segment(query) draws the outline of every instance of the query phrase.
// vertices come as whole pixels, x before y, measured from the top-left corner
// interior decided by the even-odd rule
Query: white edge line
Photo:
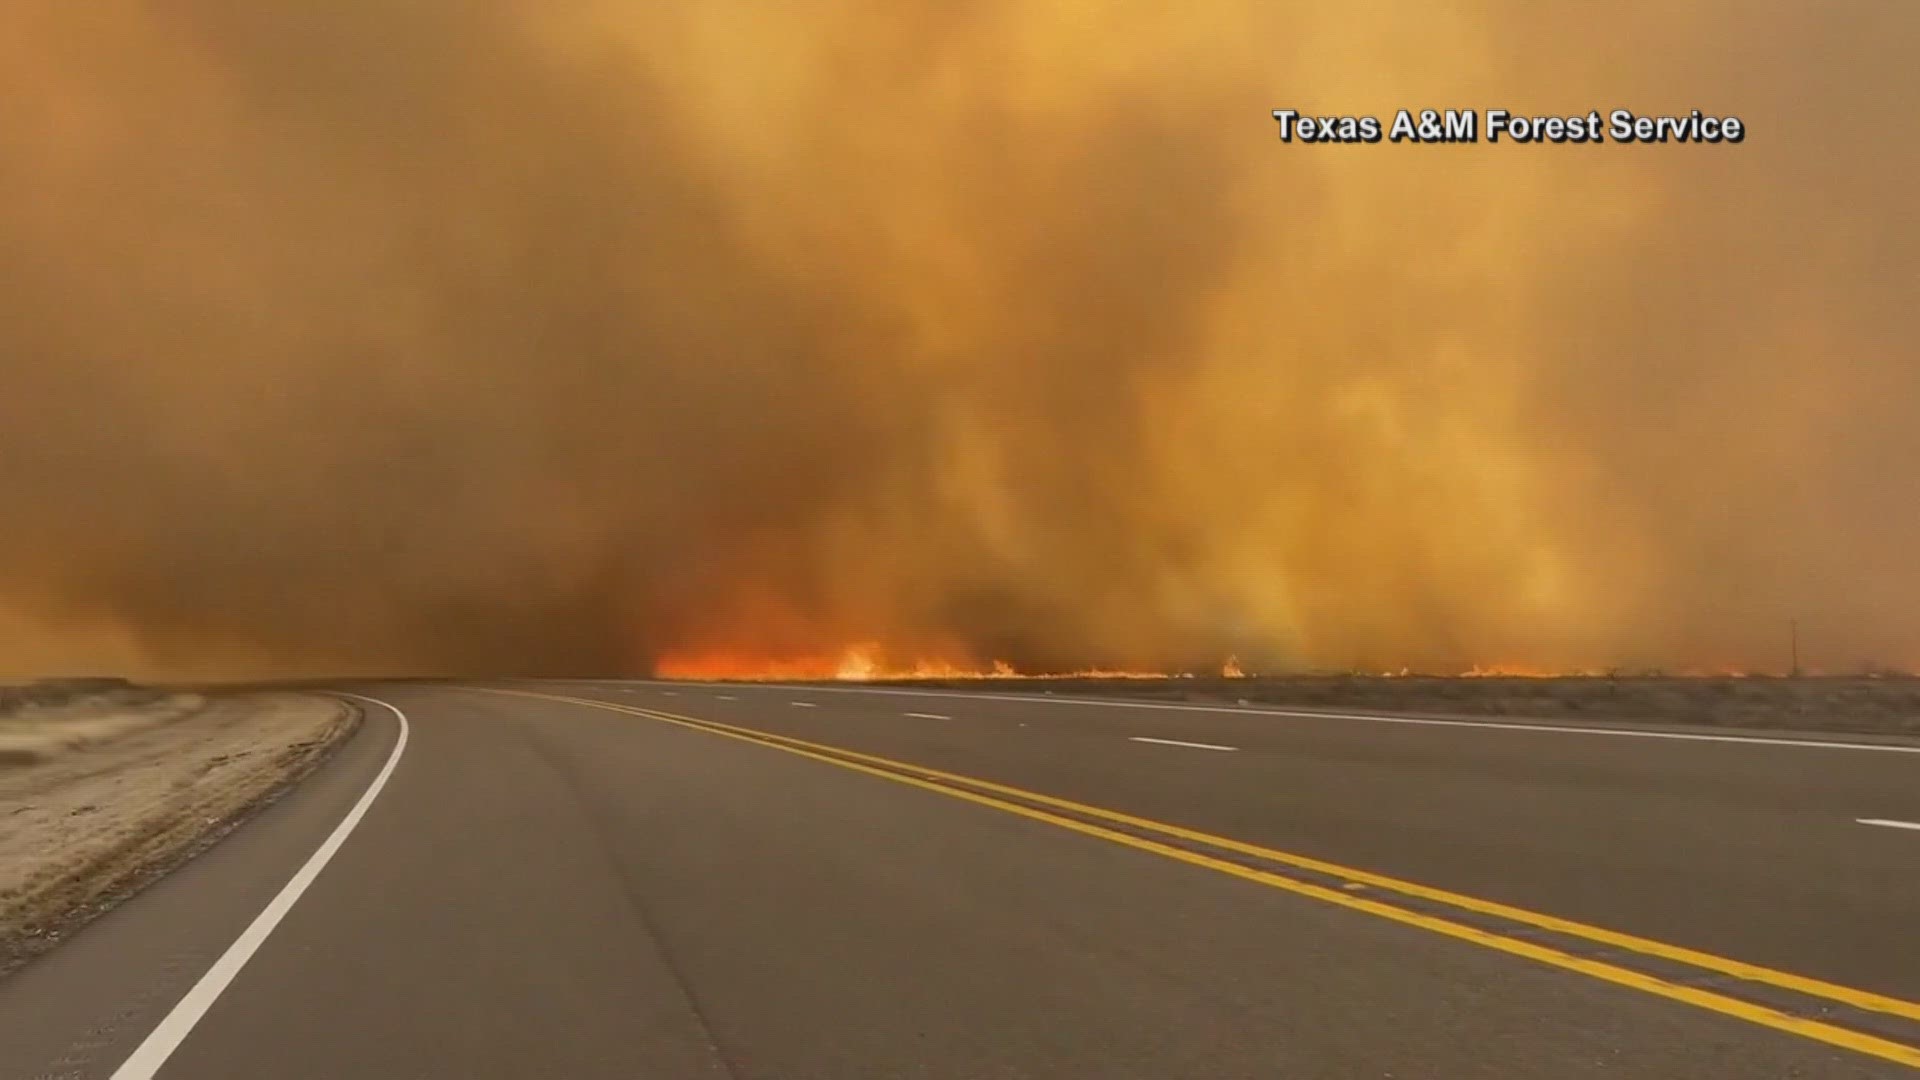
[[[953,719],[949,716],[945,715],[920,712],[907,712],[903,714],[908,717],[935,720],[948,720]]]
[[[946,690],[917,690],[888,687],[835,687],[807,685],[808,692],[876,694],[1194,712],[1373,722],[1386,724],[1502,730],[1755,745],[1794,748],[1849,750],[1920,754],[1920,745],[1865,743],[1578,726],[1334,712],[1081,698],[1040,694],[1001,694]],[[797,685],[770,683],[754,689],[797,689]]]
[[[1909,830],[1920,831],[1920,823],[1889,819],[1879,819],[1861,818],[1855,820],[1859,824]]]
[[[1129,741],[1217,751],[1238,751],[1237,747],[1169,739],[1146,737],[1129,737]]]
[[[234,979],[351,834],[388,781],[402,755],[409,739],[409,722],[400,709],[384,701],[355,694],[340,695],[383,706],[395,715],[401,727],[397,742],[379,773],[334,830],[277,894],[111,1076],[111,1080],[151,1080],[230,983]]]

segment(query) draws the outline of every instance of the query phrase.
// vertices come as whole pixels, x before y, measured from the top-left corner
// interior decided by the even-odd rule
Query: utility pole
[[[1801,668],[1799,656],[1798,627],[1799,617],[1793,617],[1789,619],[1791,665],[1790,670],[1791,676],[1796,678],[1801,675]]]

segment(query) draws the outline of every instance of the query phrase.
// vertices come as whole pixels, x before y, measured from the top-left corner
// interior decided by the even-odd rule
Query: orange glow
[[[896,663],[879,643],[867,642],[850,646],[836,653],[774,655],[755,651],[718,648],[671,652],[654,662],[653,673],[660,678],[694,681],[883,681],[993,679],[1024,680],[1111,679],[1165,680],[1196,677],[1194,672],[1092,668],[1054,672],[1022,672],[1004,660],[981,662],[955,655],[922,657]],[[1475,665],[1463,671],[1449,672],[1403,668],[1374,673],[1381,678],[1429,677],[1550,679],[1664,675],[1679,678],[1748,678],[1754,673],[1731,667],[1687,668],[1668,671],[1607,671],[1595,669],[1554,669],[1528,664],[1496,662]],[[1217,677],[1229,679],[1253,678],[1232,655],[1222,662]],[[1902,675],[1909,669],[1889,669],[1874,674]]]
[[[661,657],[654,664],[654,674],[662,678],[692,680],[804,680],[838,678],[840,661],[830,657],[752,657],[716,651],[679,653]]]
[[[1558,670],[1522,664],[1495,663],[1486,665],[1476,664],[1459,675],[1465,678],[1549,678],[1603,674],[1603,672],[1575,670]]]
[[[1093,668],[1064,672],[1023,673],[1001,659],[983,663],[969,658],[923,657],[904,662],[892,662],[879,644],[869,642],[852,645],[836,654],[774,656],[722,649],[679,651],[661,656],[653,664],[656,677],[687,680],[794,681],[815,680],[860,681],[970,679],[1168,679],[1188,676],[1172,672]],[[1221,672],[1228,677],[1242,677],[1238,662],[1229,657]]]
[[[1529,665],[1496,663],[1487,665],[1476,665],[1459,675],[1464,678],[1594,678],[1614,676],[1668,676],[1684,678],[1742,678],[1750,676],[1749,672],[1728,666],[1684,668],[1666,671],[1608,670],[1586,668],[1566,669],[1553,669]]]
[[[1117,679],[1160,680],[1191,678],[1212,673],[1113,668],[1094,668],[1049,672],[1023,672],[1004,660],[978,661],[958,652],[898,659],[878,642],[861,642],[830,653],[772,653],[747,649],[714,648],[674,651],[655,660],[652,670],[657,677],[693,681],[882,681],[997,679],[1018,680]],[[1491,662],[1452,672],[1403,668],[1376,673],[1383,678],[1422,677],[1552,679],[1663,674],[1691,678],[1740,678],[1752,674],[1729,667],[1684,669],[1666,672],[1608,671],[1593,669],[1556,669],[1523,663]],[[1219,667],[1216,677],[1230,679],[1252,678],[1235,656],[1228,656]]]

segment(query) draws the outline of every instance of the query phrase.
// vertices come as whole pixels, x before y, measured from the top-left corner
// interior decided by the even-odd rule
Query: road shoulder
[[[67,718],[47,727],[79,731],[71,744],[0,770],[0,805],[6,806],[6,828],[0,831],[0,974],[55,945],[77,928],[139,890],[225,834],[256,807],[302,777],[354,727],[358,713],[337,699],[311,695],[262,693],[197,697],[190,705],[151,716],[110,710]]]
[[[398,735],[398,726],[372,711],[313,762],[304,778],[291,778],[255,801],[249,809],[207,834],[169,871],[152,879],[133,896],[66,935],[61,947],[31,958],[0,981],[0,1076],[47,1076],[70,1080],[108,1076],[270,900],[337,825],[387,759]]]

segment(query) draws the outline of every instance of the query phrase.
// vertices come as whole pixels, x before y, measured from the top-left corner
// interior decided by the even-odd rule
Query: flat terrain
[[[148,728],[158,726],[204,707],[206,699],[199,694],[137,687],[114,680],[53,680],[20,686],[0,686],[0,768],[37,765]]]
[[[1533,677],[1491,676],[1459,677],[1421,676],[1299,675],[1226,678],[1205,676],[1162,679],[996,679],[928,681],[891,685],[987,692],[1117,695],[1145,700],[1264,705],[1409,714],[1481,716],[1740,727],[1812,732],[1827,731],[1920,736],[1920,678],[1909,676],[1863,677],[1670,676],[1652,675]]]
[[[1304,716],[1205,706],[910,689],[621,682],[372,685],[360,731],[302,784],[195,860],[0,983],[0,1077],[718,1077],[742,1080],[1121,1078],[1893,1077],[1920,1063],[1920,968],[1914,948],[1920,843],[1920,826],[1920,755],[1909,745],[1618,730]]]
[[[19,695],[0,721],[0,972],[51,945],[73,926],[94,916],[195,850],[268,794],[309,767],[331,742],[348,732],[351,713],[331,698],[285,694],[205,695],[128,689],[87,693]]]

